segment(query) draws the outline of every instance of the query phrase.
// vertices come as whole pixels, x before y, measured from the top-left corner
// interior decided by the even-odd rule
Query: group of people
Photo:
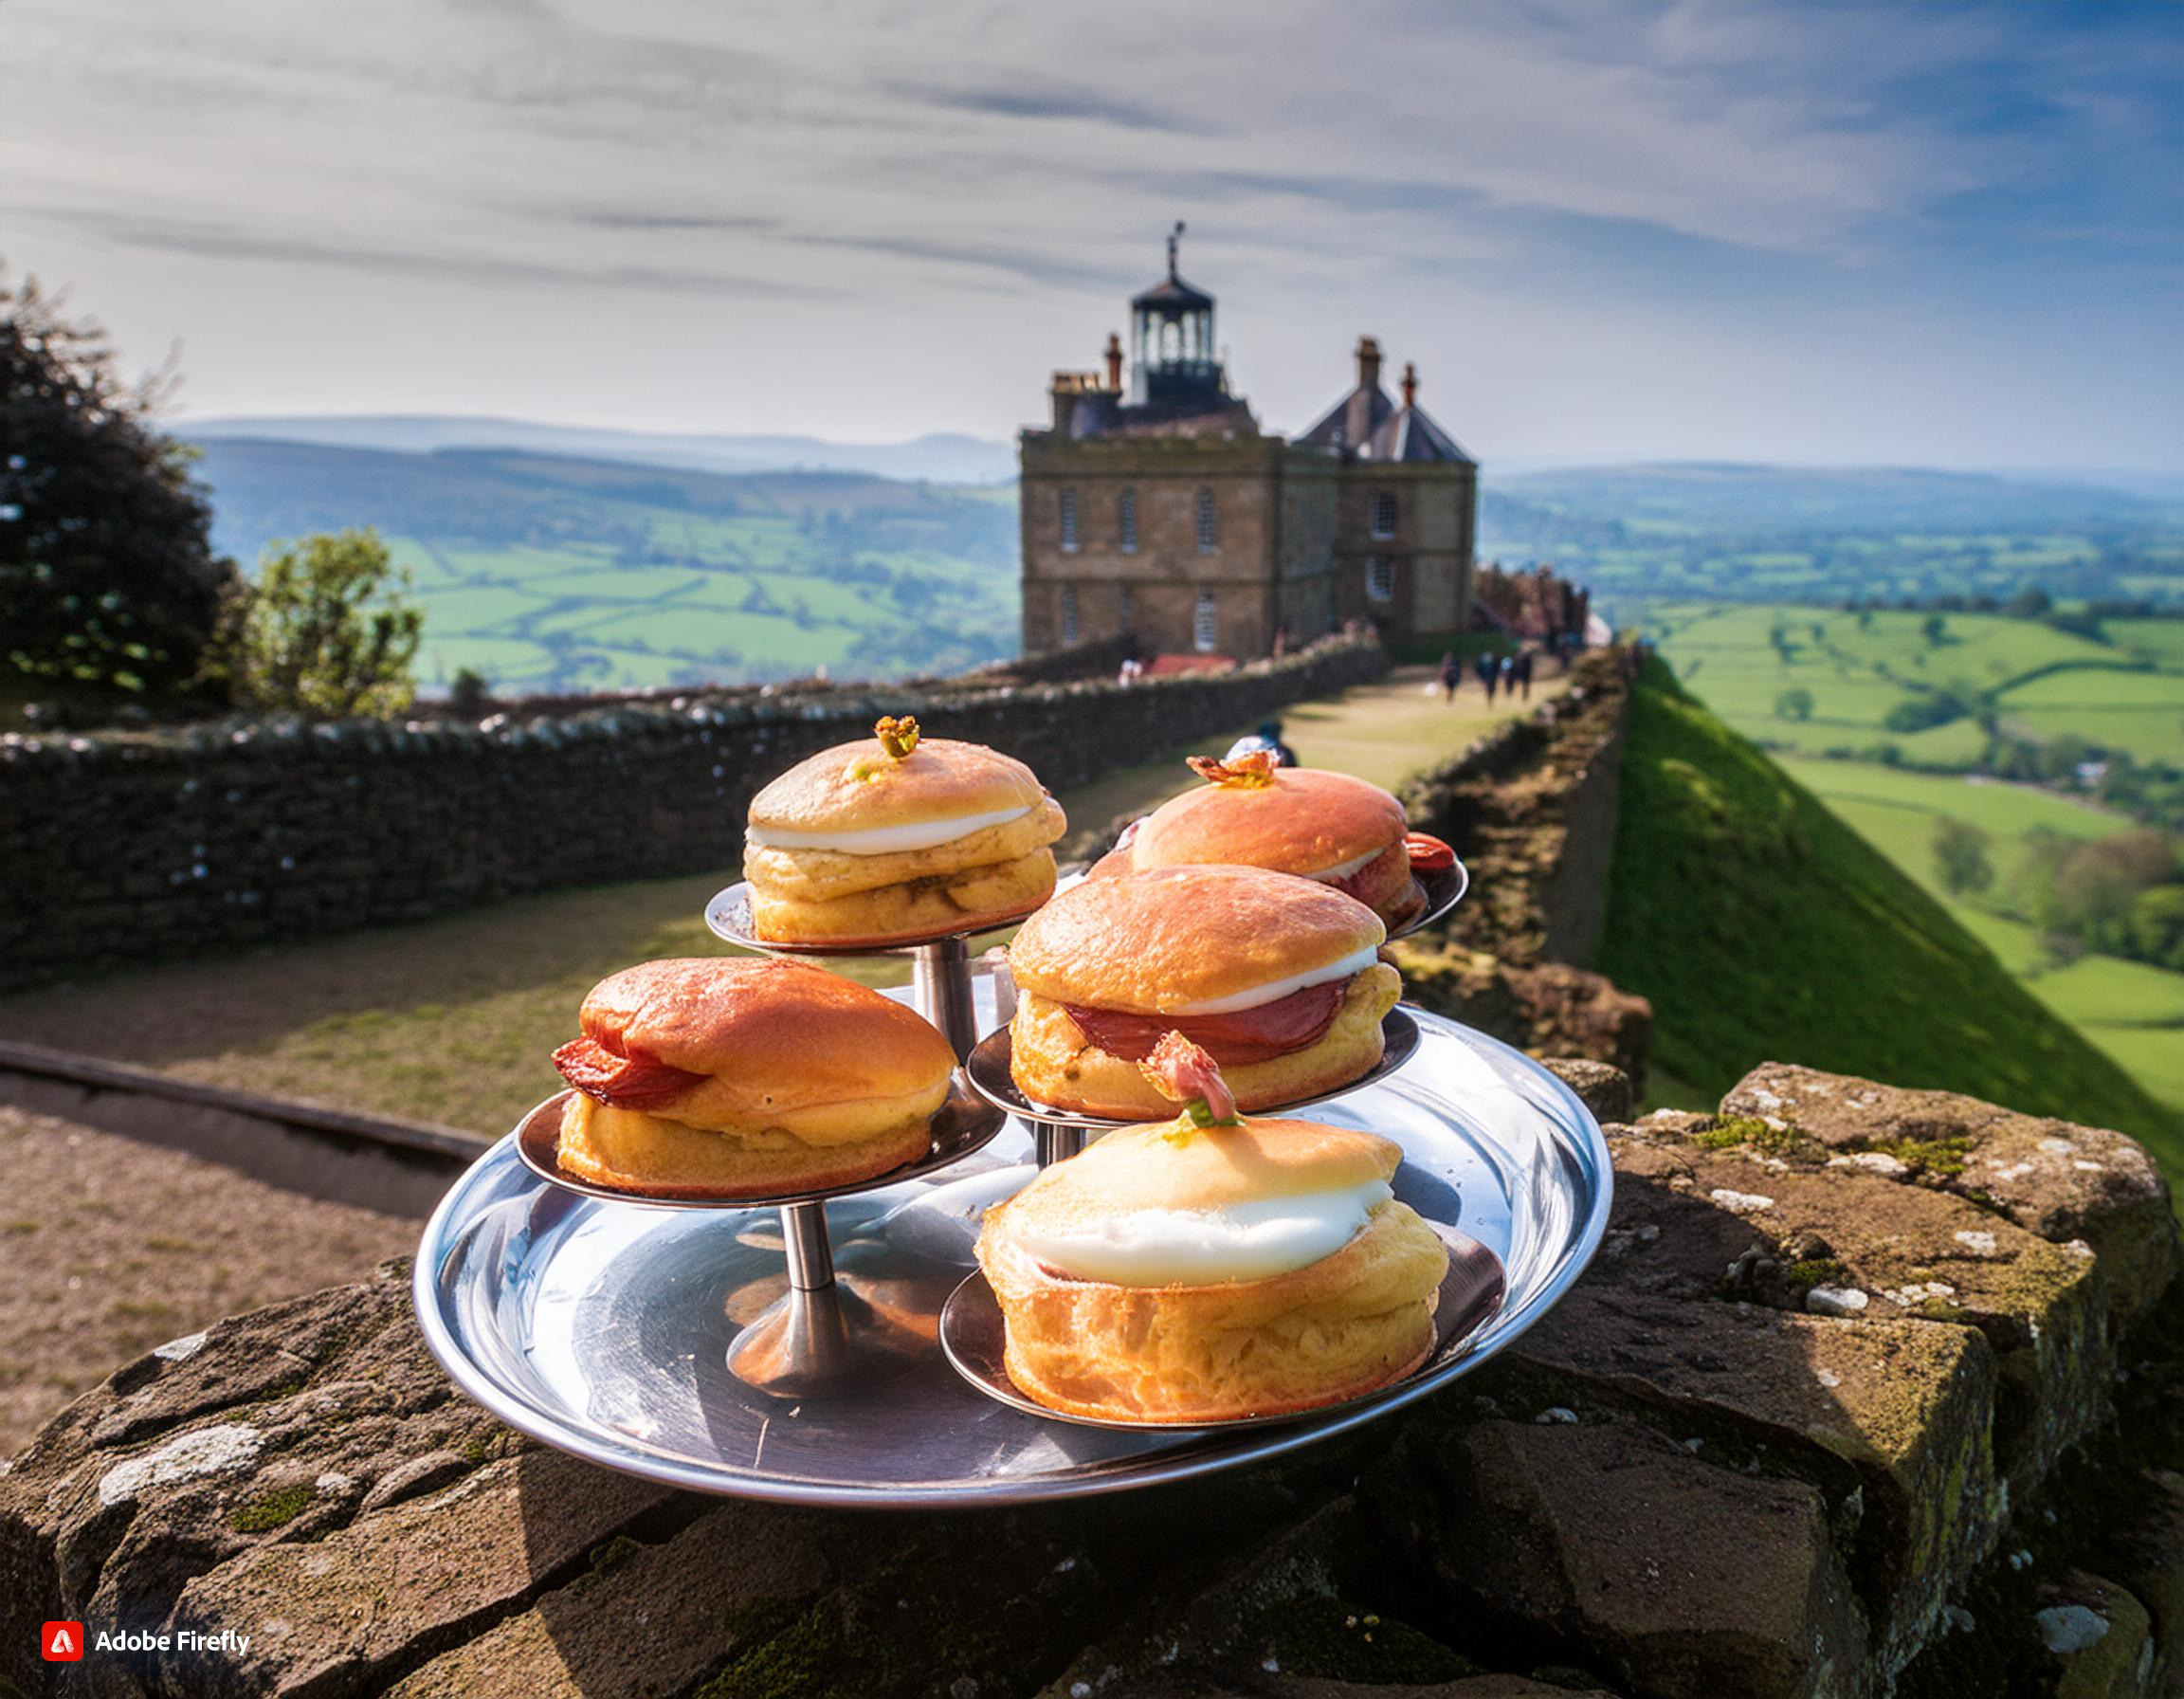
[[[1474,662],[1474,671],[1491,705],[1498,688],[1528,702],[1534,674],[1535,652],[1529,646],[1513,654],[1481,653]],[[1438,680],[1446,702],[1452,703],[1463,677],[1463,665],[1453,652],[1445,653],[1438,667]]]

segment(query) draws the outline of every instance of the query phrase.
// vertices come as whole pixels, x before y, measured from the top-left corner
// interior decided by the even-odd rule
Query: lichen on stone
[[[229,1526],[236,1532],[249,1534],[271,1532],[292,1522],[317,1499],[317,1489],[311,1485],[297,1485],[276,1490],[234,1510],[228,1518]]]

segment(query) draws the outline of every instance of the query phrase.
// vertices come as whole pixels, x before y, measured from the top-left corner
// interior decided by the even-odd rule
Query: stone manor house
[[[1372,336],[1357,344],[1356,387],[1294,441],[1263,429],[1247,400],[1229,389],[1214,333],[1215,301],[1179,277],[1173,236],[1166,277],[1132,300],[1130,351],[1111,335],[1102,371],[1054,374],[1049,425],[1021,432],[1022,622],[1026,656],[1133,638],[1144,656],[1184,652],[1248,659],[1310,641],[1353,620],[1370,621],[1397,648],[1419,649],[1466,629],[1471,617],[1477,466],[1418,405],[1415,367],[1406,365],[1397,401],[1381,386],[1382,353]]]

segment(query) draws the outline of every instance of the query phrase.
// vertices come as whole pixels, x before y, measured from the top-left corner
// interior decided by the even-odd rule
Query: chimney
[[[1120,393],[1124,354],[1119,334],[1111,333],[1104,353],[1108,389],[1117,393]]]
[[[1407,411],[1413,408],[1418,385],[1418,380],[1414,362],[1406,362],[1401,389],[1404,408]]]
[[[1375,338],[1366,335],[1360,338],[1356,351],[1358,388],[1365,390],[1378,389],[1381,356],[1379,345]]]

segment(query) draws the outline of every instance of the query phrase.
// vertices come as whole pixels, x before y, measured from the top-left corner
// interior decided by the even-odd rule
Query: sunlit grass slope
[[[1770,1057],[1909,1086],[1953,1089],[2021,1108],[2123,1130],[2146,1142],[2173,1175],[2184,1175],[2184,1127],[2117,1066],[2043,1006],[1942,906],[1784,771],[1680,687],[1665,663],[1648,661],[1634,699],[1600,969],[1654,1002],[1657,1062],[1665,1074],[1710,1094],[1723,1090],[1754,1064]]]

